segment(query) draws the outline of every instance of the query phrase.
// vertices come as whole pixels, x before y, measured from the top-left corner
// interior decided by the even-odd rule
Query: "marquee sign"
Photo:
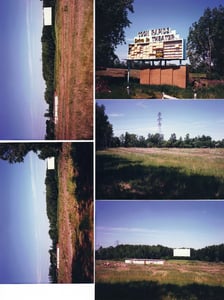
[[[176,33],[176,30],[172,30],[168,27],[164,27],[166,28],[161,28],[148,30],[141,32],[134,38],[134,44],[129,44],[128,55],[128,59],[133,60],[141,59],[142,60],[172,60],[181,59],[179,60],[185,59],[185,40],[180,38],[179,34]]]

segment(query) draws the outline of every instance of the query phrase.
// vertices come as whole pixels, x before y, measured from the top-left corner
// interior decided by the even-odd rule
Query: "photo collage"
[[[84,0],[3,0],[0,12],[0,34],[1,52],[0,99],[2,108],[0,114],[0,231],[1,235],[0,268],[0,295],[3,300],[21,297],[25,300],[49,296],[55,299],[106,300],[224,300],[224,67],[224,5],[222,0],[187,1],[169,0]]]

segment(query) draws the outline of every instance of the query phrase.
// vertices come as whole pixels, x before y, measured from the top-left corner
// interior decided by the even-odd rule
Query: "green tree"
[[[173,147],[177,146],[177,141],[176,134],[174,133],[172,133],[169,139],[170,140],[168,140],[166,145],[169,147]]]
[[[27,143],[1,143],[0,146],[0,158],[4,160],[6,160],[10,163],[24,162],[24,158],[30,150],[34,150],[36,153],[36,149],[33,149],[33,144]]]
[[[111,146],[112,139],[113,135],[113,130],[112,126],[108,120],[108,117],[105,112],[105,107],[106,106],[102,105],[101,106],[96,103],[96,149],[104,149]]]
[[[103,66],[105,67],[111,64],[117,57],[115,54],[116,46],[125,42],[125,37],[124,28],[129,27],[131,23],[128,18],[128,11],[134,12],[132,2],[133,4],[133,0],[118,0],[114,1],[108,0],[96,0],[95,7],[96,23],[95,27],[96,37],[96,66]]]
[[[125,134],[125,141],[124,146],[127,147],[136,147],[138,144],[138,138],[136,134],[131,134],[127,132]]]
[[[218,75],[219,77],[224,75],[224,14],[224,8],[221,4],[218,8],[212,8],[214,9],[207,8],[204,12],[203,16],[200,17],[198,21],[193,23],[189,30],[188,42],[187,43],[188,50],[188,54],[192,68],[196,71],[203,71],[209,74],[213,73]]]

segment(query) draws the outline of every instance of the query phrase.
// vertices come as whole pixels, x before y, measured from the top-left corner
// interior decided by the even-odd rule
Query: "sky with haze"
[[[133,42],[135,36],[137,36],[137,33],[146,30],[167,27],[174,29],[179,33],[181,38],[187,39],[190,27],[193,23],[198,21],[200,17],[204,14],[204,10],[208,7],[212,8],[217,7],[222,4],[223,6],[223,0],[190,0],[186,1],[176,0],[134,0],[133,7],[134,5],[134,13],[129,13],[128,18],[132,23],[129,27],[125,29],[126,45],[118,45],[116,53],[120,60],[127,59],[128,48],[128,44]]]
[[[52,244],[48,234],[49,228],[49,223],[46,211],[46,190],[45,186],[46,164],[45,160],[40,160],[34,152],[29,152],[25,158],[23,163],[10,164],[6,161],[0,160],[0,207],[0,226],[1,240],[0,263],[0,283],[47,283],[49,270],[50,256],[48,252]]]
[[[0,19],[0,54],[1,58],[0,65],[1,70],[0,77],[0,102],[1,106],[0,115],[0,139],[7,139],[11,140],[18,139],[44,139],[46,130],[45,125],[46,120],[44,117],[47,107],[47,105],[44,99],[45,83],[42,76],[42,60],[41,39],[43,23],[42,1],[30,0],[9,0],[1,2]]]
[[[157,120],[159,111],[161,114],[161,132],[166,140],[170,137],[172,133],[176,133],[177,138],[181,137],[183,138],[189,133],[191,138],[203,135],[209,135],[215,140],[220,140],[224,139],[224,101],[220,100],[124,100],[121,99],[117,100],[97,100],[97,104],[105,106],[105,112],[109,118],[109,122],[113,125],[114,136],[119,136],[127,131],[129,133],[133,133],[147,138],[148,133],[154,134],[159,132],[158,124]]]
[[[148,245],[161,245],[173,248],[179,248],[184,247],[197,249],[212,245],[216,245],[224,243],[224,201],[157,201],[108,201],[98,200],[96,203],[96,230],[96,249],[100,246],[107,247],[119,244]]]

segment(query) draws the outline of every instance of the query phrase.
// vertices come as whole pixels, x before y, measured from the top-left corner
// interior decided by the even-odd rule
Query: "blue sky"
[[[103,247],[114,246],[118,243],[121,244],[134,244],[155,245],[159,244],[173,248],[178,247],[187,247],[197,249],[211,245],[224,243],[224,220],[223,216],[224,212],[224,201],[105,201],[96,201],[96,247],[103,246]]]
[[[123,133],[128,132],[147,137],[148,133],[154,134],[159,132],[157,119],[158,117],[158,113],[161,112],[162,121],[161,122],[161,132],[164,136],[165,139],[168,139],[172,133],[176,133],[178,139],[181,135],[183,139],[188,132],[192,138],[200,135],[209,135],[215,140],[220,140],[224,139],[224,101],[220,100],[123,100],[96,100],[99,105],[103,104],[105,107],[105,112],[109,118],[109,122],[113,125],[114,136],[119,136]]]
[[[125,31],[126,41],[127,44],[132,43],[134,38],[138,32],[142,31],[156,28],[169,27],[172,29],[176,29],[182,38],[187,39],[190,27],[193,23],[198,21],[200,17],[204,14],[204,10],[208,7],[212,8],[217,7],[221,4],[223,5],[223,0],[190,0],[186,1],[174,0],[134,0],[134,13],[129,13],[128,18],[132,23],[128,29],[127,27]],[[119,45],[116,52],[120,60],[127,59],[128,45]]]
[[[43,23],[42,2],[34,0],[9,0],[1,2],[0,19],[0,53],[1,59],[0,66],[1,70],[0,77],[0,103],[1,107],[0,114],[0,139],[43,139],[46,131],[44,114],[48,107],[44,99],[45,83],[42,76],[41,45],[41,39]]]
[[[10,164],[8,162],[0,160],[0,207],[0,230],[1,240],[0,263],[0,283],[44,283],[48,282],[48,277],[50,258],[48,251],[52,243],[48,234],[49,228],[49,224],[46,212],[46,199],[45,188],[46,162],[38,158],[36,154],[30,151],[25,158],[24,163]]]

